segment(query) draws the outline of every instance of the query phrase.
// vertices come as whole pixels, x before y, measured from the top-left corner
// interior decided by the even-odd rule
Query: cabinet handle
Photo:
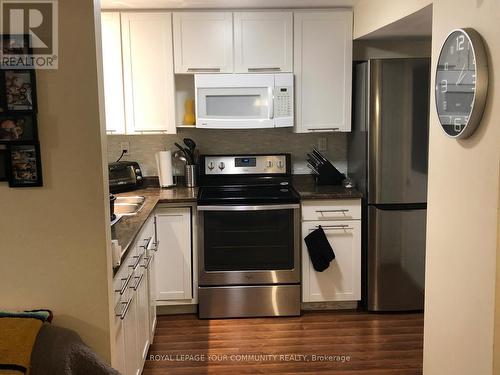
[[[140,245],[141,248],[148,249],[153,237],[152,236],[143,240],[144,244],[145,245]]]
[[[146,261],[146,264],[140,266],[146,269],[147,270],[149,266],[152,259],[152,256],[147,256],[145,257]]]
[[[257,68],[248,68],[248,72],[254,72],[271,71],[281,71],[281,68],[279,67],[261,67]]]
[[[188,68],[187,71],[190,72],[220,72],[221,70],[221,68]]]
[[[124,306],[121,313],[115,315],[118,316],[119,316],[121,320],[124,320],[129,309],[131,303],[133,299],[133,296],[131,296],[127,302],[122,302],[120,303]]]
[[[323,213],[344,213],[349,212],[349,209],[333,209],[329,210],[318,210],[314,211],[317,213],[321,213],[323,216]]]
[[[132,257],[136,259],[136,260],[134,264],[133,265],[129,265],[129,267],[133,268],[135,271],[138,266],[140,262],[143,255],[142,253],[141,255],[135,256]]]
[[[340,128],[336,127],[334,128],[323,128],[319,129],[315,128],[311,128],[307,129],[308,131],[315,132],[325,132],[329,131],[336,132],[340,131]]]
[[[137,280],[138,278],[138,280],[135,286],[131,287],[134,291],[138,291],[137,290],[139,287],[141,283],[144,276],[144,273],[142,273],[140,277],[135,277]]]
[[[323,230],[354,230],[354,228],[347,225],[321,225],[321,228],[323,228]],[[319,229],[320,225],[316,225],[314,229],[312,228],[309,229],[309,231],[313,231],[317,229]]]
[[[270,87],[268,89],[269,98],[271,99],[271,103],[269,107],[269,117],[270,119],[274,119],[274,98],[273,89],[274,88]]]
[[[132,277],[133,273],[130,273],[128,277],[127,278],[123,278],[120,280],[125,281],[121,289],[117,290],[115,290],[115,292],[119,292],[121,296],[124,293]]]
[[[158,241],[154,242],[153,241],[154,247],[150,249],[156,252],[158,251],[158,249],[160,241],[157,240]]]

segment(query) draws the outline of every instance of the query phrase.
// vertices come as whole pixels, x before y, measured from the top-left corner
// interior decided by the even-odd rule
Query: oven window
[[[271,210],[267,211],[242,211],[234,212],[222,211],[204,212],[204,254],[206,271],[232,271],[255,270],[289,270],[294,268],[294,239],[293,210]]]

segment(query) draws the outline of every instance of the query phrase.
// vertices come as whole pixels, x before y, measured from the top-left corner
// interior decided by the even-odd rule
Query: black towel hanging
[[[321,272],[328,268],[331,261],[335,259],[335,254],[324,232],[323,228],[319,224],[318,228],[313,231],[304,238],[313,267],[317,272]]]

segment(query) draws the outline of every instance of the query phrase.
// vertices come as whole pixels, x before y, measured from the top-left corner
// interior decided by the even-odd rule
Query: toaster
[[[137,162],[129,161],[112,162],[108,164],[109,182],[109,188],[111,193],[116,193],[134,190],[142,187],[143,183],[143,178],[141,168]]]

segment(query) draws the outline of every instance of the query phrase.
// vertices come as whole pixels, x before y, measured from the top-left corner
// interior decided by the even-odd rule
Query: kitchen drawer
[[[329,220],[361,220],[361,203],[360,199],[348,199],[346,200],[318,200],[304,201],[302,204],[302,221]]]

